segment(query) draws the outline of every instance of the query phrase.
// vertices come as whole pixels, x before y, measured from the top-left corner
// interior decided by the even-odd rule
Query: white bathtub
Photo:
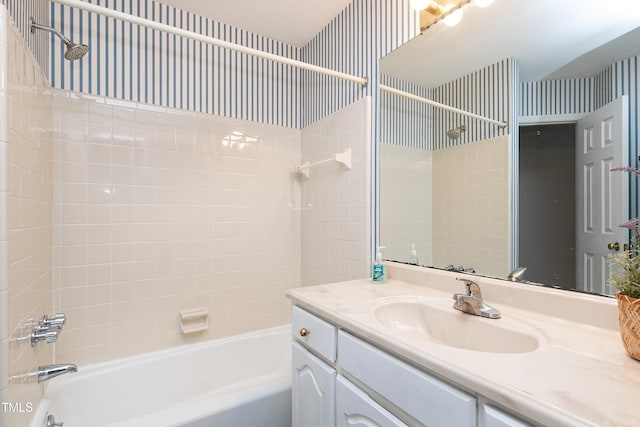
[[[63,421],[65,427],[208,427],[291,426],[290,326],[280,327],[198,344],[191,345],[87,367],[80,367],[77,373],[69,374],[50,380],[49,388],[33,419],[32,427],[46,426],[46,414],[53,414],[58,422]]]

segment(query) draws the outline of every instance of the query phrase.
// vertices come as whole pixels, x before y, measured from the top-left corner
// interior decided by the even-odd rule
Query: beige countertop
[[[476,393],[508,408],[524,417],[546,426],[640,426],[638,399],[640,395],[640,362],[633,360],[624,351],[617,326],[617,307],[614,299],[580,294],[478,277],[472,277],[480,284],[485,302],[501,311],[502,318],[497,320],[480,318],[451,309],[458,316],[469,316],[462,321],[502,322],[520,327],[537,338],[539,345],[536,350],[522,353],[493,353],[467,350],[433,342],[422,338],[415,330],[399,331],[378,321],[374,313],[377,308],[394,301],[422,300],[449,301],[453,305],[452,294],[463,292],[464,285],[454,279],[458,274],[391,263],[387,284],[374,285],[367,279],[292,289],[287,294],[292,302],[406,360],[463,388]]]

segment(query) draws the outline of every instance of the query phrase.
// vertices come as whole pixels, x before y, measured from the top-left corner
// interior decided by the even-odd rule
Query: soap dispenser
[[[410,257],[408,263],[414,265],[418,265],[419,263],[417,255],[417,252],[415,247],[415,243],[413,243],[411,244],[411,248]]]
[[[387,274],[386,270],[386,266],[382,263],[382,259],[381,250],[385,248],[384,246],[378,246],[375,260],[372,267],[372,283],[377,284],[381,284],[386,282]]]

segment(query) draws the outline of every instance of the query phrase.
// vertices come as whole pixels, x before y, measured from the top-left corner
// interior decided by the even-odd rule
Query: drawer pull
[[[308,335],[311,332],[306,328],[301,328],[299,332],[300,334],[300,336],[304,337]]]

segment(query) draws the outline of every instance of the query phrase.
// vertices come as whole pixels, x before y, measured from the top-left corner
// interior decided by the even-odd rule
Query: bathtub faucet
[[[38,383],[43,382],[56,377],[63,374],[77,372],[77,366],[74,364],[56,364],[50,365],[39,366],[37,372],[37,379]]]

